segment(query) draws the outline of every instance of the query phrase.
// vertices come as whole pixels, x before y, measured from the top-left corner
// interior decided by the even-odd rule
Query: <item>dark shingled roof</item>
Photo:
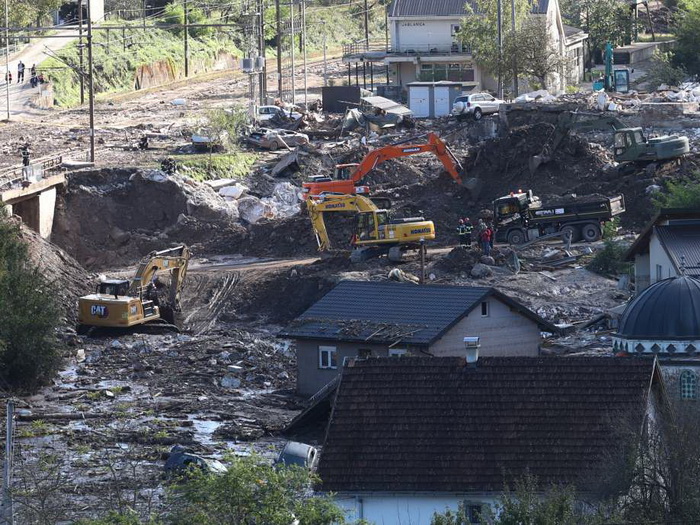
[[[696,224],[657,226],[656,229],[658,236],[664,248],[671,259],[677,271],[684,265],[686,275],[700,275],[700,223]]]
[[[691,340],[700,340],[700,280],[687,276],[682,276],[659,281],[647,288],[627,306],[619,323],[618,336],[628,339]]]
[[[700,219],[700,209],[686,208],[665,208],[659,210],[649,222],[625,254],[625,260],[630,261],[634,261],[635,255],[649,253],[649,243],[654,227],[664,221],[672,221],[676,222],[683,221],[690,221]]]
[[[492,288],[442,285],[429,285],[419,286],[409,283],[348,281],[340,283],[289,325],[279,336],[286,337],[381,343],[392,343],[400,341],[407,344],[429,345],[440,337],[486,298],[492,296],[508,305],[536,323],[545,331],[556,332],[558,329],[525,307]]]
[[[470,0],[394,0],[389,7],[388,16],[393,17],[420,16],[465,16],[467,13],[465,9],[465,5]],[[549,4],[549,0],[536,0],[532,10],[532,14],[546,14]],[[476,6],[472,2],[472,7],[476,12]]]
[[[630,442],[628,434],[623,438],[613,429],[622,427],[641,430],[652,380],[659,377],[655,371],[655,360],[590,357],[501,357],[481,358],[473,368],[459,358],[376,358],[354,361],[344,368],[322,452],[318,473],[323,483],[321,490],[339,492],[448,492],[501,491],[505,483],[529,470],[543,483],[574,482],[579,489],[597,492],[605,482],[595,469],[603,463],[624,455],[619,448]]]

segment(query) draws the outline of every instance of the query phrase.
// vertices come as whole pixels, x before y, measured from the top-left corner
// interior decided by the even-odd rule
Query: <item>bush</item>
[[[164,24],[185,24],[185,19],[184,6],[177,4],[168,4],[165,9],[163,17]],[[199,9],[190,7],[188,10],[188,23],[193,24],[203,24],[207,23],[207,16]],[[189,36],[196,38],[200,38],[210,36],[214,33],[214,28],[210,27],[191,27],[188,31]],[[168,28],[167,30],[177,35],[182,35],[182,28]]]
[[[666,192],[659,192],[653,196],[653,203],[658,208],[700,208],[700,173],[695,171],[688,179],[675,181],[668,181],[666,184]]]
[[[678,86],[689,76],[683,67],[675,67],[672,63],[670,53],[666,53],[656,50],[652,58],[650,66],[646,74],[642,80],[649,83],[652,90],[656,89],[662,84],[673,86]]]
[[[617,243],[607,239],[604,244],[604,248],[596,254],[592,261],[588,264],[587,268],[592,271],[607,276],[614,276],[629,272],[632,263],[625,262],[623,258],[628,248],[621,243]]]
[[[59,309],[54,298],[56,294],[46,279],[28,260],[27,247],[19,237],[19,229],[3,212],[0,216],[0,378],[12,387],[25,391],[31,391],[44,384],[54,375],[60,363],[58,344],[53,333],[59,322]]]

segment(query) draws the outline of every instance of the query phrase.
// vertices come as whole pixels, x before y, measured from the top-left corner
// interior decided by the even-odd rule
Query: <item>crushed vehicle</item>
[[[255,146],[272,151],[276,151],[278,149],[287,147],[291,148],[300,145],[309,144],[309,139],[308,135],[291,130],[281,129],[260,128],[250,133],[246,139],[247,142]]]
[[[453,103],[452,114],[459,120],[471,116],[476,120],[480,120],[483,115],[497,113],[500,105],[505,103],[505,101],[498,99],[487,93],[477,93],[473,94],[464,94],[457,97]]]
[[[265,106],[257,106],[255,112],[255,120],[259,122],[266,122],[278,118],[297,120],[301,119],[303,115],[297,111],[285,109],[275,105],[267,105]]]
[[[192,450],[176,444],[171,450],[164,466],[164,474],[167,479],[177,476],[186,476],[194,470],[200,470],[206,474],[222,474],[227,472],[227,467],[217,460],[207,458],[194,454]]]

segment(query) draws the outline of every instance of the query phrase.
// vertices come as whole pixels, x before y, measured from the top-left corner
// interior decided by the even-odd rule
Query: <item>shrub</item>
[[[630,269],[631,263],[625,262],[623,258],[627,250],[626,246],[621,243],[617,243],[607,239],[604,244],[604,248],[596,254],[592,261],[588,264],[587,268],[592,271],[607,276],[615,276],[620,274],[627,273]]]
[[[666,184],[666,192],[659,192],[653,196],[653,202],[657,208],[700,208],[700,173],[694,172],[688,179],[675,181],[668,181]]]
[[[48,381],[56,371],[60,362],[58,344],[53,333],[59,322],[59,310],[54,298],[56,294],[47,280],[28,260],[27,247],[19,237],[19,228],[7,218],[6,214],[0,213],[0,378],[12,387],[30,392]]]

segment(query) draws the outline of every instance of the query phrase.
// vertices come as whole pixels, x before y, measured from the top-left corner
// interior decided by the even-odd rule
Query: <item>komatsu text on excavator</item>
[[[117,328],[126,328],[149,323],[155,323],[170,329],[176,329],[165,310],[179,311],[179,298],[187,271],[190,255],[188,248],[182,245],[177,247],[152,253],[142,259],[133,278],[126,280],[109,279],[100,281],[95,293],[80,298],[78,312],[79,331],[86,332],[92,327]],[[170,274],[170,282],[167,299],[163,304],[159,304],[155,281],[158,273],[165,271]]]
[[[435,133],[428,133],[427,143],[419,144],[394,144],[381,147],[370,151],[359,164],[341,164],[336,166],[334,177],[322,176],[313,176],[309,182],[303,183],[303,199],[314,198],[325,193],[350,194],[369,194],[369,188],[365,185],[359,185],[363,178],[368,174],[378,165],[388,160],[423,153],[431,153],[437,156],[442,163],[445,169],[456,182],[470,189],[474,189],[476,185],[476,179],[463,180],[464,170],[460,162],[446,144]]]

